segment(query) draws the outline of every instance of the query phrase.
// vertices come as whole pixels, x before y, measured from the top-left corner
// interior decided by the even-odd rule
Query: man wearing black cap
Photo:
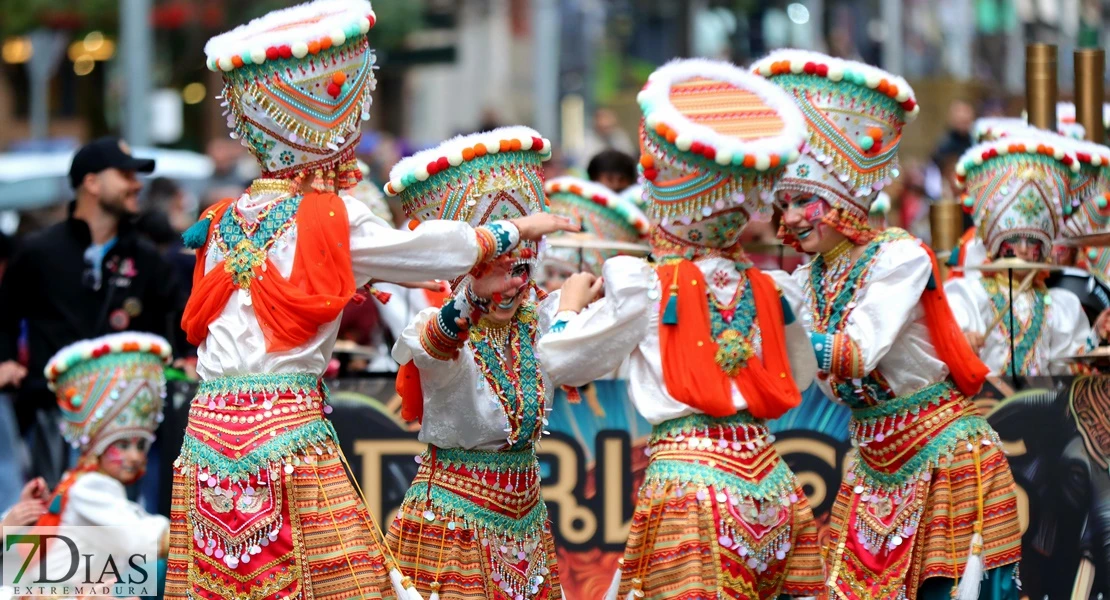
[[[43,370],[51,355],[70,343],[124,330],[152,332],[172,340],[181,339],[178,326],[182,301],[174,272],[150,242],[138,236],[131,223],[139,212],[138,196],[142,186],[136,175],[154,170],[154,160],[133,158],[125,141],[107,136],[83,146],[72,159],[69,176],[77,198],[70,205],[67,220],[29,236],[11,261],[0,285],[0,387],[19,386],[16,411],[23,433],[34,426],[37,438],[31,450],[34,475],[43,475],[52,486],[66,466],[66,454],[56,428],[56,403],[45,382]],[[30,358],[26,370],[16,362],[20,333],[25,324]],[[44,434],[52,437],[44,443]]]

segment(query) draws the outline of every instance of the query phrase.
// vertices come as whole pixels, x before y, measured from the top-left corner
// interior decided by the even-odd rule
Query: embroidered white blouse
[[[93,540],[99,552],[109,552],[117,558],[129,556],[134,552],[144,552],[151,548],[157,551],[161,548],[161,542],[169,527],[169,519],[161,515],[148,513],[139,505],[128,500],[123,484],[109,476],[96,471],[80,475],[69,489],[66,504],[61,515],[60,524],[72,526],[100,526],[123,527],[129,531],[126,536],[96,536]],[[51,544],[48,548],[47,565],[56,565],[60,572],[51,577],[64,575],[69,563],[69,549],[63,544]],[[92,548],[84,548],[82,552],[92,552]],[[77,578],[84,578],[79,571]]]
[[[507,442],[507,416],[500,400],[475,362],[474,351],[469,343],[462,346],[456,359],[444,361],[433,357],[424,350],[420,342],[420,336],[425,324],[438,313],[439,308],[431,307],[420,312],[403,332],[393,349],[393,357],[400,365],[413,361],[418,369],[424,399],[422,423],[418,440],[444,448],[456,448],[484,450],[498,450]],[[559,295],[557,291],[537,304],[537,338],[542,342],[548,335],[559,306]],[[550,410],[556,387],[562,383],[552,378],[546,359],[537,356],[537,367],[544,384],[545,406]],[[576,352],[573,356],[561,357],[559,362],[584,367],[593,357]]]
[[[553,379],[569,385],[584,385],[613,371],[627,358],[629,375],[629,394],[638,411],[653,425],[698,412],[693,408],[676,400],[668,393],[663,377],[659,340],[659,311],[665,288],[659,281],[654,268],[641,259],[622,256],[607,260],[603,268],[605,295],[568,321],[562,330],[545,336],[539,343],[538,354]],[[816,364],[807,334],[798,322],[786,326],[786,339],[792,373],[800,391],[808,387],[816,371]],[[726,305],[731,300],[739,282],[740,273],[731,261],[723,258],[704,258],[694,262],[705,276],[707,285],[716,298]],[[800,291],[785,273],[771,274],[785,296],[795,304],[801,302]],[[738,411],[747,408],[746,402],[734,386],[733,401]],[[763,351],[757,343],[757,353],[761,356]]]
[[[1062,375],[1071,373],[1071,366],[1066,357],[1084,352],[1092,334],[1088,319],[1078,298],[1070,290],[1054,288],[1039,296],[1030,290],[1016,295],[1013,301],[1015,328],[1018,332],[1029,330],[1035,301],[1044,302],[1043,323],[1039,332],[1030,332],[1037,337],[1031,349],[1032,356],[1028,358],[1028,369],[1023,369],[1020,356],[1016,365],[1018,375],[1033,376]],[[1010,344],[1008,319],[986,332],[986,327],[995,320],[995,308],[990,295],[979,278],[969,279],[954,279],[945,284],[945,289],[957,321],[963,331],[970,331],[985,335],[985,342],[979,356],[995,375],[1010,374]],[[1000,288],[1004,298],[1008,297],[1008,280]],[[1015,291],[1019,288],[1021,276],[1015,274]],[[1020,332],[1015,340],[1020,341]]]
[[[917,239],[887,241],[876,253],[862,283],[857,289],[840,333],[846,335],[860,350],[864,374],[879,371],[897,396],[911,394],[928,385],[941,381],[948,376],[949,369],[938,357],[930,338],[920,298],[932,274],[932,261]],[[826,291],[823,283],[814,288],[810,281],[812,263],[807,263],[794,270],[793,279],[802,292],[805,304],[793,306],[795,313],[808,330],[814,330],[813,297]],[[827,381],[818,378],[819,387],[827,397],[834,398]]]
[[[362,285],[371,279],[403,282],[454,278],[468,271],[477,259],[479,251],[475,231],[466,223],[451,221],[432,221],[424,223],[412,231],[398,230],[372,214],[365,204],[345,195],[343,199],[350,224],[350,248],[356,285]],[[268,353],[265,348],[265,339],[253,310],[249,291],[239,289],[234,292],[220,315],[210,324],[207,338],[198,348],[197,372],[202,379],[209,380],[219,377],[257,373],[323,373],[333,348],[338,331],[339,319],[321,327],[314,337],[301,346],[284,352]],[[297,228],[295,222],[269,250],[269,257],[283,277],[289,277],[292,271],[297,240]],[[274,194],[252,196],[245,194],[234,204],[249,222],[255,221],[262,209],[279,198]],[[209,239],[205,273],[215,267],[224,258],[214,240]],[[513,240],[518,236],[512,224],[506,224],[512,231]]]

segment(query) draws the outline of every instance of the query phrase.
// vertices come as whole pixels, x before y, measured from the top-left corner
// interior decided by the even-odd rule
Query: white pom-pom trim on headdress
[[[1039,130],[1027,124],[1024,119],[1012,117],[984,117],[976,120],[973,124],[971,132],[973,140],[977,143],[996,140],[1000,138],[1031,133],[1036,134]]]
[[[52,388],[54,382],[69,369],[82,362],[107,354],[130,352],[152,353],[168,363],[172,355],[172,345],[162,337],[153,334],[138,332],[122,332],[87,340],[82,340],[63,347],[48,362],[44,370],[45,376]]]
[[[1057,123],[1062,125],[1076,123],[1077,117],[1077,112],[1076,105],[1071,102],[1058,102],[1056,106]],[[1110,103],[1103,103],[1103,126],[1110,129]]]
[[[538,153],[541,160],[546,161],[551,157],[552,143],[533,129],[523,126],[508,126],[486,132],[457,136],[434,147],[417,153],[398,162],[390,171],[390,181],[383,187],[388,196],[396,196],[413,184],[423,181],[434,175],[488,154],[496,154],[502,151],[530,151]]]
[[[647,129],[658,132],[660,126],[675,133],[673,146],[682,152],[698,154],[723,166],[729,165],[753,167],[758,170],[765,170],[797,160],[799,150],[809,136],[803,115],[786,92],[730,63],[703,59],[677,59],[666,64],[652,73],[645,87],[637,96]],[[724,82],[756,95],[765,105],[774,110],[783,122],[783,129],[777,135],[751,140],[742,140],[730,135],[724,135],[703,124],[692,121],[678,110],[670,101],[671,88],[675,84],[698,78]]]
[[[608,188],[594,182],[570,176],[563,176],[548,181],[545,185],[545,191],[548,195],[557,194],[571,194],[592,202],[604,207],[617,214],[622,220],[630,225],[641,235],[647,235],[650,231],[650,222],[641,210],[633,204]],[[577,190],[572,189],[577,186]]]
[[[1078,172],[1081,164],[1076,157],[1073,145],[1075,141],[1049,132],[1031,131],[1021,135],[1014,135],[1000,140],[978,144],[967,150],[958,160],[955,170],[957,183],[962,187],[966,184],[967,176],[986,163],[999,157],[1011,154],[1020,154],[1041,155],[1055,159],[1065,168],[1073,172]]]
[[[784,49],[776,51],[752,64],[752,70],[765,77],[790,74],[806,74],[826,78],[832,82],[846,81],[875,90],[888,96],[901,106],[905,114],[905,122],[913,122],[920,110],[913,91],[907,81],[901,77],[864,63],[836,58],[815,52],[793,49]]]
[[[262,64],[269,60],[303,58],[310,53],[314,54],[331,46],[339,46],[363,37],[376,23],[376,17],[369,0],[319,0],[309,3],[274,11],[209,40],[204,47],[209,70],[228,72],[243,66]]]
[[[1110,147],[1081,139],[1076,139],[1066,136],[1062,136],[1059,144],[1074,154],[1075,157],[1080,164],[1095,167],[1110,167]]]

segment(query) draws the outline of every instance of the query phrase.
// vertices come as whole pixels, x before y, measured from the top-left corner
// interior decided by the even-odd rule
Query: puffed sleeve
[[[1093,344],[1091,327],[1079,299],[1069,290],[1055,288],[1048,291],[1051,300],[1048,332],[1051,337],[1049,346],[1050,374],[1055,375],[1066,375],[1072,373],[1074,363],[1065,358],[1085,352]]]
[[[591,304],[564,324],[555,323],[551,330],[541,338],[537,347],[537,356],[545,371],[556,385],[583,386],[616,370],[646,336],[651,317],[652,301],[648,293],[659,286],[654,270],[642,260],[632,257],[621,256],[608,260],[603,267],[605,296]]]
[[[392,356],[400,365],[413,361],[420,373],[420,382],[426,397],[430,395],[432,390],[443,389],[451,385],[453,381],[459,378],[467,368],[473,368],[473,360],[465,360],[470,354],[465,344],[460,350],[459,354],[456,358],[444,360],[429,354],[421,342],[421,335],[426,324],[437,316],[441,309],[430,307],[419,312],[403,331],[393,347]]]
[[[343,196],[350,223],[350,245],[356,284],[362,285],[371,279],[396,282],[424,281],[434,279],[453,279],[468,272],[479,258],[480,253],[476,230],[466,223],[446,220],[425,222],[412,231],[396,229],[373,214],[366,205],[351,197]],[[516,227],[506,221],[499,221],[495,223],[508,237],[508,248],[515,247],[518,237]]]
[[[808,334],[798,316],[805,307],[804,290],[793,277],[784,271],[776,270],[769,273],[779,288],[782,297],[785,326],[785,339],[793,377],[799,390],[805,390],[810,386],[817,372],[817,365]],[[799,307],[796,311],[795,306]]]
[[[945,285],[945,292],[956,321],[962,331],[986,334],[986,327],[993,317],[989,298],[979,279],[975,277],[964,277],[950,280]]]
[[[100,473],[92,472],[80,476],[70,489],[65,511],[74,513],[76,523],[101,526],[126,527],[130,533],[128,537],[117,540],[115,536],[103,536],[97,539],[99,544],[115,553],[126,554],[131,548],[146,547],[160,548],[163,537],[169,527],[169,520],[165,516],[148,514],[137,504],[128,500],[124,486],[116,479]]]
[[[879,363],[908,324],[932,275],[932,260],[916,239],[890,242],[883,248],[868,272],[863,287],[855,296],[854,303],[841,330],[835,334],[811,333],[811,341],[820,366],[842,378],[859,378],[875,370]]]

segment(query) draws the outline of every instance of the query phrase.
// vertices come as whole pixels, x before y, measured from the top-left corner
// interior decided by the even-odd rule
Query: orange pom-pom
[[[483,143],[479,143],[474,146],[474,152],[476,156],[480,157],[486,155],[487,151],[486,147]]]
[[[408,227],[410,230],[414,230],[418,227],[420,223],[419,221],[415,219],[411,219],[408,223]]]
[[[661,137],[665,137],[667,129],[667,125],[663,123],[658,123],[655,128],[655,133]]]
[[[754,155],[749,154],[744,157],[743,163],[742,163],[745,168],[754,168],[756,160]]]
[[[309,41],[307,45],[309,52],[312,54],[318,54],[321,49],[321,45],[319,41]]]
[[[475,152],[473,148],[469,147],[462,150],[462,156],[465,161],[471,161],[475,156]]]
[[[582,190],[580,186],[576,185],[571,185],[568,187],[568,191],[573,194],[577,195],[581,195],[582,194]]]
[[[244,63],[241,57],[237,55],[232,55],[232,63],[235,68],[243,67]]]
[[[346,74],[341,71],[334,73],[332,77],[332,81],[337,85],[342,85],[346,82],[347,78]]]
[[[673,144],[677,138],[677,132],[672,129],[668,129],[665,137],[668,142]]]
[[[882,138],[883,132],[881,128],[877,127],[869,127],[867,130],[867,135],[871,138],[877,142]]]
[[[640,158],[640,163],[642,167],[646,169],[650,168],[654,165],[654,161],[653,157],[647,154],[643,154]]]
[[[500,140],[499,144],[500,152],[507,152],[511,150],[511,146],[509,140]]]
[[[510,151],[520,151],[522,147],[521,141],[517,139],[512,139],[514,140],[510,140]]]
[[[780,156],[776,154],[771,154],[769,158],[770,160],[770,167],[773,168],[778,167],[780,163]]]
[[[321,50],[326,50],[332,47],[332,42],[330,36],[323,36],[319,41],[320,46]]]

